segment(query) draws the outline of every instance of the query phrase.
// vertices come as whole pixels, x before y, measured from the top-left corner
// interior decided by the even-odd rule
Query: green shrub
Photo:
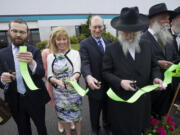
[[[41,50],[45,49],[47,44],[48,44],[48,40],[44,40],[44,41],[36,43],[35,46],[39,48],[41,49],[39,50]]]
[[[104,32],[103,31],[102,36],[108,38],[113,41],[117,40],[117,37],[113,36],[110,32]]]
[[[79,43],[87,37],[83,34],[82,33],[79,37],[78,35],[78,39]]]
[[[81,34],[85,35],[85,37],[87,37],[91,35],[90,33],[89,26],[88,24],[81,24]]]
[[[70,38],[71,44],[75,44],[79,43],[77,36],[71,36]]]
[[[80,46],[80,44],[71,44],[71,48],[75,50],[79,50]]]

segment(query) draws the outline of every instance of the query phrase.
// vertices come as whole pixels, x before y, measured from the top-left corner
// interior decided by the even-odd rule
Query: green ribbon
[[[32,79],[28,71],[27,63],[25,62],[20,62],[20,71],[23,78],[26,84],[30,90],[37,90],[40,88],[37,88]],[[20,46],[20,52],[27,52],[27,46]]]
[[[150,92],[154,90],[160,86],[161,85],[150,85],[146,86],[142,88],[141,88],[131,97],[127,100],[125,100],[116,95],[110,87],[109,90],[108,89],[107,94],[112,100],[121,102],[132,103],[136,102],[142,95],[148,92]],[[172,82],[172,77],[180,77],[180,63],[177,65],[175,65],[175,64],[170,67],[165,71],[164,76],[163,85],[167,85],[166,86]],[[175,70],[176,70],[176,72],[172,72]]]
[[[76,81],[75,81],[65,80],[70,83],[80,96],[85,96],[89,90],[89,88],[88,88],[85,90],[80,87]]]

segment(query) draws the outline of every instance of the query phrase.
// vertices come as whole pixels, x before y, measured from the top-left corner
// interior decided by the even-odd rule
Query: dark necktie
[[[99,40],[98,43],[101,53],[104,54],[104,48],[102,44],[101,40]]]

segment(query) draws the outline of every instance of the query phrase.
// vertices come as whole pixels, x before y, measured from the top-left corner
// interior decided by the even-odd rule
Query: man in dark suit
[[[171,59],[175,64],[176,62],[176,64],[180,62],[180,7],[177,7],[174,11],[174,12],[170,17],[171,24],[171,28],[170,31],[173,37],[173,43],[171,47],[173,50],[174,51],[170,51],[174,53],[169,53],[169,52],[168,50],[167,58]],[[173,90],[176,90],[179,82],[180,82],[180,78],[173,78],[173,82],[172,84]],[[177,102],[179,105],[180,101],[180,92],[177,96],[176,100],[176,104]],[[177,53],[176,54],[176,55],[173,54]]]
[[[141,33],[147,27],[148,23],[148,19],[145,15],[139,14],[139,11],[137,7],[130,8],[123,8],[121,11],[120,16],[113,18],[111,22],[112,27],[119,31],[118,41],[115,42],[109,45],[106,50],[103,62],[103,76],[114,92],[121,98],[126,100],[130,98],[138,89],[143,87],[152,83],[152,79],[154,84],[160,84],[162,91],[162,80],[158,78],[160,78],[160,70],[155,61],[152,52],[151,45],[145,40],[140,40]],[[109,100],[108,105],[108,112],[110,119],[110,123],[112,131],[112,135],[139,135],[148,128],[150,127],[150,115],[151,105],[150,94],[146,93],[139,98],[135,103],[130,104],[123,102],[118,102],[113,100]]]
[[[100,114],[102,110],[103,121],[103,125],[105,129],[108,133],[109,131],[109,124],[107,120],[107,108],[106,103],[107,99],[106,92],[108,88],[108,87],[102,78],[102,62],[105,50],[106,45],[112,42],[109,39],[102,37],[102,33],[104,29],[104,24],[103,19],[99,16],[92,16],[90,20],[89,28],[91,32],[91,35],[80,43],[80,52],[82,64],[81,70],[84,77],[86,81],[87,85],[90,89],[89,93],[88,94],[89,102],[90,114],[90,118],[92,131],[92,135],[98,135],[99,128],[99,124]]]
[[[161,3],[153,6],[149,9],[149,14],[150,24],[148,30],[142,35],[142,39],[148,40],[149,41],[151,45],[153,50],[153,54],[155,55],[157,63],[161,68],[162,75],[164,74],[165,70],[169,68],[173,63],[167,56],[167,53],[174,53],[173,50],[170,45],[171,43],[172,45],[172,39],[173,39],[171,34],[169,31],[169,18],[171,13],[173,13],[173,11],[169,11],[167,8],[165,3]],[[152,92],[152,115],[153,113],[156,117],[157,116],[156,113],[160,117],[166,114],[167,113],[170,106],[171,101],[174,93],[171,88],[171,85],[168,85],[166,91],[158,91]],[[167,48],[169,48],[170,46],[170,49]],[[169,52],[166,51],[168,50]]]
[[[180,55],[180,7],[179,7],[175,9],[173,14],[172,14],[170,18],[171,22],[171,32],[173,36],[174,42],[174,44],[173,44],[175,48],[178,55],[179,57]]]
[[[50,99],[43,81],[42,80],[44,74],[44,70],[41,56],[40,49],[26,43],[29,34],[28,27],[25,21],[19,19],[9,22],[9,28],[8,33],[10,38],[12,42],[9,46],[0,50],[0,73],[1,79],[0,84],[1,88],[4,88],[5,95],[5,99],[8,103],[11,110],[12,116],[16,123],[18,128],[19,135],[32,135],[30,122],[30,118],[32,119],[36,127],[37,127],[38,135],[47,135],[47,132],[45,122],[45,105]],[[39,89],[33,91],[29,89],[22,76],[20,70],[20,62],[26,62],[28,65],[28,70],[32,79],[35,84]],[[23,45],[27,46],[27,52],[19,52],[19,46]]]

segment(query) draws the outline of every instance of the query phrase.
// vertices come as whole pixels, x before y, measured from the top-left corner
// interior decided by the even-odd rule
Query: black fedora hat
[[[180,16],[180,7],[178,7],[174,10],[174,14],[173,12],[171,16],[170,15],[170,20],[171,20],[178,16],[179,14]]]
[[[158,4],[157,4],[153,6],[149,9],[149,15],[148,16],[150,19],[156,16],[157,15],[165,13],[169,13],[170,15],[173,14],[173,11],[167,9],[167,7],[165,3],[160,3]]]
[[[142,31],[148,28],[149,22],[149,21],[148,17],[142,14],[139,14],[139,11],[137,7],[132,7],[130,8],[126,7],[121,10],[120,16],[116,17],[111,20],[111,26],[117,30],[120,30],[126,32],[133,32]]]

